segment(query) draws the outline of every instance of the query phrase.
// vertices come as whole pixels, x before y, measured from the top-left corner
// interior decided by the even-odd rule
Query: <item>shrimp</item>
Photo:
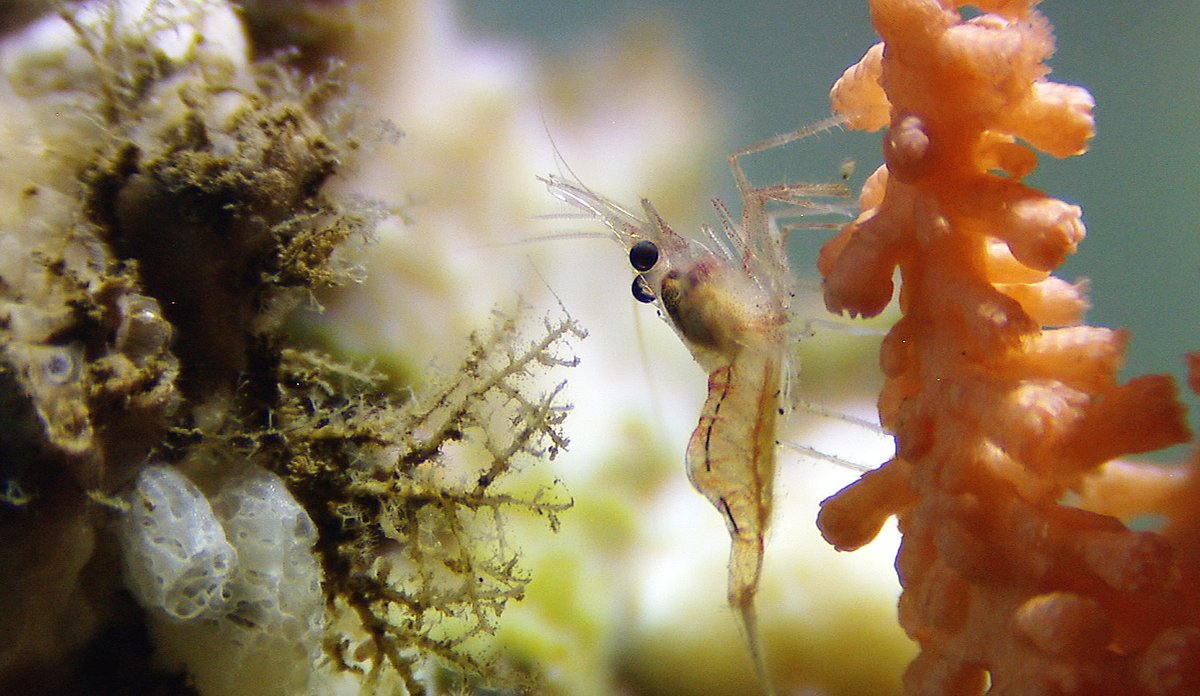
[[[836,117],[751,145],[728,156],[742,203],[742,216],[736,222],[720,199],[712,199],[724,235],[702,225],[705,242],[679,235],[666,223],[649,200],[641,200],[642,215],[630,211],[575,182],[556,175],[540,177],[552,195],[604,223],[627,252],[634,272],[632,293],[639,302],[654,304],[708,375],[708,395],[685,452],[690,483],[723,515],[731,540],[727,599],[739,617],[761,685],[772,692],[758,635],[754,602],[761,575],[765,535],[771,517],[777,422],[791,407],[787,389],[793,373],[792,345],[807,330],[791,316],[790,305],[796,282],[787,262],[787,228],[776,224],[780,217],[814,212],[841,212],[837,204],[821,205],[814,198],[845,198],[850,194],[844,184],[786,184],[757,188],[750,186],[739,159],[838,126]]]

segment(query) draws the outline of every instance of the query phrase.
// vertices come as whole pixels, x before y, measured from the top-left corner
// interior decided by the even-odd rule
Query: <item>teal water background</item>
[[[1059,161],[1045,155],[1030,184],[1083,207],[1089,237],[1058,273],[1067,279],[1090,278],[1093,306],[1088,323],[1133,330],[1124,377],[1166,371],[1184,379],[1183,353],[1200,349],[1200,35],[1200,2],[1131,3],[1109,0],[1084,3],[1065,0],[1040,5],[1055,27],[1058,52],[1050,59],[1051,79],[1086,86],[1096,99],[1097,134],[1087,155]],[[679,35],[692,52],[718,98],[728,107],[727,150],[792,129],[828,115],[828,86],[876,40],[865,1],[797,2],[573,2],[526,0],[519,2],[464,2],[463,18],[475,32],[519,39],[547,57],[563,56],[630,26],[666,26]],[[753,180],[763,182],[830,177],[843,156],[858,161],[857,183],[879,163],[877,134],[843,133],[796,145],[759,157],[747,167]],[[722,157],[712,158],[713,193],[729,201],[737,198]],[[1188,394],[1193,424],[1199,423],[1200,400]],[[793,251],[811,265],[814,246]],[[1178,447],[1166,457],[1184,456]]]

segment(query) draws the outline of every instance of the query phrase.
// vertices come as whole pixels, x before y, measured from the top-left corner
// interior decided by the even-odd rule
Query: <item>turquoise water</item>
[[[1183,377],[1182,353],[1200,348],[1200,137],[1197,127],[1200,103],[1200,2],[1177,2],[1137,4],[1107,0],[1098,2],[1045,2],[1039,7],[1055,26],[1059,49],[1051,61],[1052,79],[1086,86],[1096,98],[1098,133],[1089,154],[1059,162],[1045,156],[1032,184],[1083,207],[1089,235],[1077,254],[1059,272],[1066,278],[1090,277],[1093,306],[1089,323],[1133,330],[1125,376],[1164,371]],[[828,113],[827,88],[875,40],[865,1],[728,3],[714,0],[695,2],[608,2],[566,3],[555,0],[524,0],[520,2],[470,2],[463,4],[464,18],[476,31],[520,38],[550,55],[566,53],[631,23],[660,22],[679,33],[710,80],[713,91],[729,108],[728,150],[818,119]],[[844,155],[858,159],[858,181],[879,161],[876,135],[842,134],[794,146],[758,159],[748,168],[755,181],[807,178],[828,179]],[[722,159],[712,160],[714,192],[728,200],[736,198]],[[1200,399],[1188,396],[1195,424]]]

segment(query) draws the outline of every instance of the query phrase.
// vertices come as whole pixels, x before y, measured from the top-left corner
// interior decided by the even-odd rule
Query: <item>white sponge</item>
[[[208,497],[176,467],[149,466],[140,473],[132,497],[132,508],[120,526],[128,586],[145,609],[161,662],[170,668],[184,667],[203,696],[246,694],[281,695],[307,692],[323,637],[323,599],[320,584],[320,567],[311,550],[317,534],[313,523],[276,475],[248,463],[233,463],[210,485]]]
[[[270,635],[273,641],[298,642],[320,626],[322,600],[319,567],[311,551],[316,539],[316,529],[308,515],[292,497],[279,477],[258,467],[247,466],[224,481],[212,502],[214,511],[223,524],[229,539],[237,550],[239,567],[229,583],[232,605],[227,608],[227,618],[246,626],[256,626],[259,633]]]
[[[197,487],[174,467],[148,466],[139,474],[129,513],[123,521],[121,536],[129,588],[143,606],[157,608],[174,619],[190,619],[224,608],[224,589],[237,561],[237,553],[230,544],[208,501]]]

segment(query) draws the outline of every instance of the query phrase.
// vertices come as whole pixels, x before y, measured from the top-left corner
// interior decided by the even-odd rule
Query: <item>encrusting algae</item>
[[[1113,466],[1129,484],[1140,476],[1149,485],[1155,477],[1108,460],[1185,441],[1190,437],[1172,379],[1155,375],[1117,382],[1128,332],[1083,325],[1084,291],[1049,274],[1085,237],[1080,209],[1021,184],[1037,164],[1033,147],[1058,157],[1083,153],[1093,132],[1092,97],[1082,88],[1048,81],[1045,60],[1054,49],[1050,25],[1028,2],[976,3],[984,13],[964,20],[958,3],[923,0],[873,0],[871,17],[882,40],[832,88],[833,107],[856,129],[884,130],[884,164],[863,186],[861,215],[825,246],[819,260],[829,309],[870,317],[892,298],[894,270],[900,269],[900,319],[884,341],[880,358],[887,380],[879,401],[881,421],[897,435],[897,457],[824,502],[818,525],[829,542],[846,551],[869,543],[888,516],[896,515],[904,537],[896,564],[902,585],[900,623],[922,648],[903,678],[907,694],[1194,694],[1200,692],[1200,597],[1197,593],[1197,534],[1179,533],[1168,502],[1180,510],[1183,495],[1197,505],[1195,486],[1179,486],[1157,507],[1169,516],[1164,532],[1134,531],[1114,517],[1087,510],[1105,504],[1095,480],[1111,482]],[[1071,492],[1084,491],[1079,508],[1061,502]]]

